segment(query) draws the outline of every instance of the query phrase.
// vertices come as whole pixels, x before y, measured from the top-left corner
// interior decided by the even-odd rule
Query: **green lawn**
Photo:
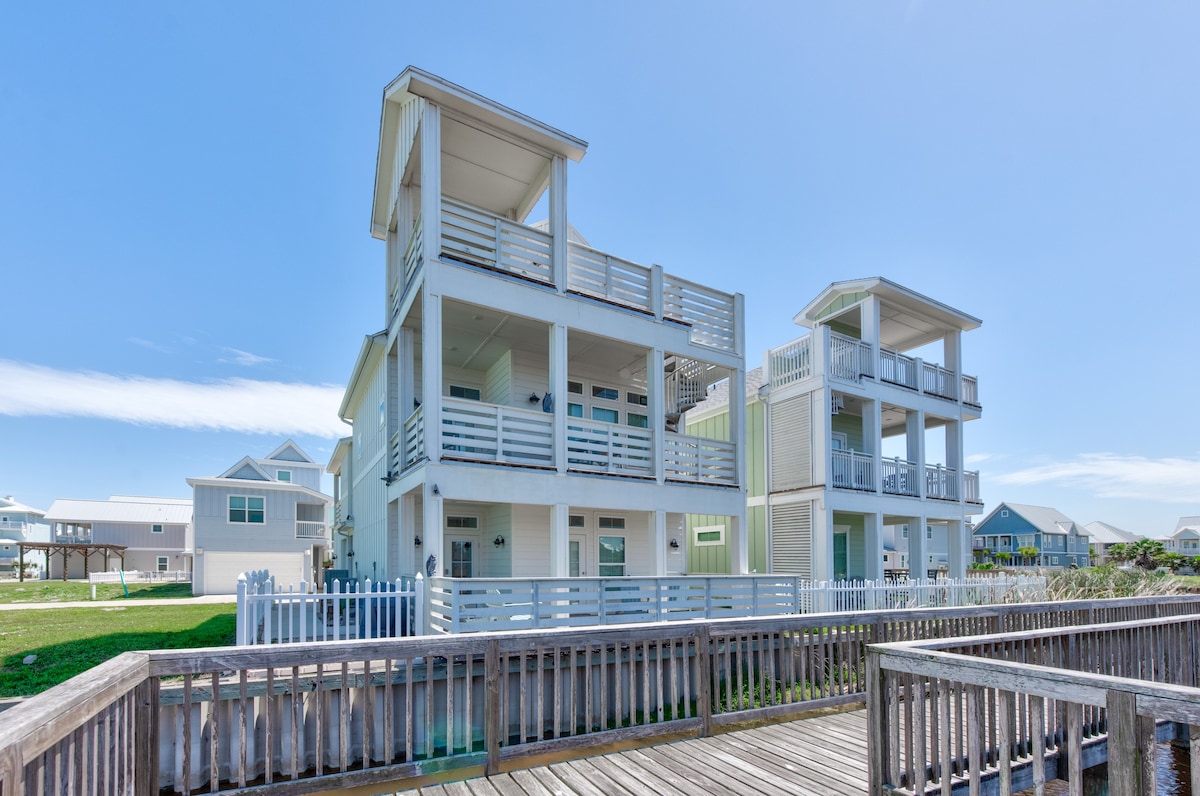
[[[90,600],[91,585],[83,581],[55,581],[31,580],[26,582],[14,581],[0,581],[0,604],[73,602]],[[130,599],[171,598],[191,597],[191,583],[173,583],[157,584],[137,583],[129,585]],[[97,584],[97,600],[114,600],[125,599],[121,584]]]
[[[0,610],[0,698],[36,694],[126,651],[157,649],[175,649],[232,645],[235,637],[235,604],[143,606],[128,601],[99,607],[20,610]],[[32,665],[23,665],[22,660],[32,653],[38,658]]]

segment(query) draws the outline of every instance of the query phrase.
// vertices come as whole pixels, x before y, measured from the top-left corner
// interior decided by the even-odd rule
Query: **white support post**
[[[552,274],[555,286],[559,293],[565,293],[568,286],[568,264],[569,256],[568,247],[567,182],[567,160],[561,156],[554,156],[551,164],[549,194],[549,231],[552,236],[551,251]]]
[[[649,296],[651,308],[655,318],[660,321],[663,319],[665,299],[664,290],[664,272],[661,265],[651,265],[650,280],[650,291]]]
[[[664,577],[667,573],[667,547],[666,512],[662,510],[657,510],[650,512],[651,536],[651,552],[652,574],[656,577]]]
[[[863,421],[863,430],[864,440],[870,440],[866,444],[870,445],[872,481],[872,490],[878,494],[882,493],[883,480],[882,475],[882,404],[880,400],[864,401]]]
[[[567,390],[569,361],[568,348],[568,330],[565,324],[555,324],[550,328],[549,355],[549,388],[553,397],[554,410],[553,460],[558,473],[565,474],[567,470],[567,432],[566,425],[569,421],[568,410],[568,394]]]
[[[746,388],[745,371],[740,367],[731,372],[729,380],[729,430],[730,440],[735,446],[735,482],[744,496],[747,489],[746,466],[746,456],[748,452],[745,418],[746,414],[746,405],[745,396]]]
[[[440,107],[430,101],[425,105],[419,133],[421,145],[420,161],[421,177],[421,194],[420,198],[423,236],[423,252],[425,260],[425,285],[427,292],[431,285],[429,264],[436,262],[441,249],[441,206],[442,202],[441,181],[441,122]]]
[[[423,403],[425,418],[425,455],[431,463],[440,461],[442,450],[441,418],[442,400],[442,339],[441,296],[426,292],[423,301],[423,320],[424,332],[422,337]]]
[[[401,496],[399,503],[400,514],[398,539],[400,558],[400,571],[407,573],[420,573],[423,569],[423,562],[425,557],[422,553],[424,546],[419,548],[414,544],[417,536],[416,493],[411,491]]]
[[[747,575],[749,570],[748,555],[748,538],[744,505],[740,513],[729,517],[729,529],[731,538],[729,542],[731,554],[730,566],[731,574],[738,575]]]
[[[437,564],[431,577],[440,577],[447,568],[449,562],[443,560],[444,555],[443,534],[444,523],[443,506],[443,497],[439,494],[435,494],[436,484],[426,485],[423,506],[423,555],[419,562],[418,571],[427,572],[427,563],[430,556],[437,556]]]
[[[569,577],[569,506],[565,504],[555,504],[552,508],[551,516],[550,541],[550,577]]]
[[[906,439],[908,460],[916,464],[917,490],[917,496],[922,499],[927,498],[927,485],[925,469],[926,458],[925,443],[925,413],[920,410],[912,410],[906,414]]]
[[[832,511],[826,509],[820,501],[814,501],[811,514],[812,522],[812,565],[811,579],[815,581],[827,581],[833,579],[833,563],[832,544],[833,524]]]
[[[861,320],[861,339],[871,346],[871,371],[878,379],[880,371],[880,302],[878,296],[870,295],[862,302],[860,312]]]
[[[664,354],[663,349],[655,348],[647,351],[646,356],[647,391],[647,412],[649,419],[649,430],[651,434],[651,460],[653,464],[653,472],[656,482],[661,485],[665,480],[665,437],[666,433],[665,416],[667,410],[665,398],[666,384],[665,377]]]
[[[962,425],[961,420],[955,420],[947,423],[944,427],[946,465],[954,472],[951,482],[954,492],[954,497],[960,504],[964,502],[963,446],[962,435]]]
[[[950,578],[966,578],[967,558],[970,548],[970,541],[967,537],[966,523],[956,520],[951,520],[947,524],[948,558],[949,574]]]
[[[957,329],[947,333],[943,340],[944,361],[943,366],[953,374],[951,381],[954,398],[961,403],[962,396],[962,372],[961,341],[962,331]]]

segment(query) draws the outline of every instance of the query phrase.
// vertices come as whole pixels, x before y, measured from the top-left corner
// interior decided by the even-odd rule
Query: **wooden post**
[[[712,684],[713,680],[711,650],[711,637],[708,625],[702,625],[697,638],[698,688],[698,696],[697,705],[701,720],[700,737],[709,737],[712,733]],[[631,668],[633,663],[631,658]]]
[[[887,772],[889,725],[892,719],[888,712],[888,703],[886,691],[886,679],[880,665],[881,653],[868,648],[866,666],[866,687],[868,724],[868,792],[873,794],[883,792],[886,786],[895,786],[897,783],[887,781]]]
[[[1082,704],[1071,702],[1066,704],[1067,733],[1068,779],[1070,796],[1083,796],[1082,736]]]
[[[485,653],[484,733],[485,748],[486,752],[485,775],[490,776],[500,773],[500,736],[502,723],[500,713],[500,690],[499,641],[493,640],[488,643]]]
[[[1140,771],[1137,762],[1138,743],[1137,730],[1136,698],[1134,694],[1110,689],[1106,695],[1106,703],[1108,734],[1107,740],[1109,793],[1113,796],[1139,796],[1138,784]]]

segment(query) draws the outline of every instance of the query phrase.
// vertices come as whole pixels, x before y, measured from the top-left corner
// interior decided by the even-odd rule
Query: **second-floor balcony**
[[[308,521],[298,520],[296,523],[296,538],[315,539],[325,539],[327,536],[327,526],[325,522],[319,521]]]
[[[662,469],[665,480],[725,485],[736,485],[736,445],[732,442],[667,431],[658,431],[576,417],[567,417],[564,430],[566,470],[648,478],[656,477],[655,444],[661,444]],[[557,469],[555,415],[541,411],[448,397],[442,397],[441,422],[437,425],[443,459],[511,465],[544,469]],[[424,457],[427,422],[424,407],[418,407],[406,420],[402,430],[392,436],[390,455],[393,471],[399,472],[420,462]]]
[[[872,346],[867,342],[830,330],[824,358],[826,376],[852,381],[868,378],[916,392],[964,404],[976,408],[980,408],[977,377],[957,374],[943,366],[881,347],[877,358],[873,356]],[[771,387],[777,388],[821,374],[815,372],[813,344],[815,336],[811,334],[767,352]]]
[[[0,539],[8,539],[17,540],[25,538],[34,526],[29,523],[22,521],[0,520]]]
[[[660,266],[645,266],[620,258],[571,239],[566,245],[566,262],[560,266],[554,262],[552,236],[541,229],[521,224],[445,196],[442,201],[440,257],[446,261],[482,268],[536,284],[559,288],[568,294],[609,304],[687,327],[691,342],[725,351],[738,352],[736,296],[665,273]],[[391,310],[396,314],[407,287],[416,281],[426,256],[422,241],[423,219],[418,218],[391,288]],[[564,269],[560,279],[557,268]]]
[[[849,450],[835,450],[831,452],[829,482],[833,488],[867,492],[881,492],[885,494],[912,497],[922,497],[919,464],[895,458],[879,460],[878,474],[873,454]],[[957,471],[939,464],[926,465],[924,476],[924,498],[953,501],[963,500],[969,503],[980,503],[978,471],[963,471],[962,476],[962,495],[959,494]]]

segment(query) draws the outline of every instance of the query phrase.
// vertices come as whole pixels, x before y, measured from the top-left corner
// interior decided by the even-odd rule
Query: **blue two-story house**
[[[1090,566],[1089,536],[1085,528],[1054,508],[1008,503],[1001,503],[976,526],[973,532],[973,548],[977,560],[1004,561],[997,553],[1010,553],[1009,563],[1016,566],[1066,567],[1073,565],[1080,567]],[[1023,548],[1037,548],[1037,556],[1024,556],[1017,552]]]

